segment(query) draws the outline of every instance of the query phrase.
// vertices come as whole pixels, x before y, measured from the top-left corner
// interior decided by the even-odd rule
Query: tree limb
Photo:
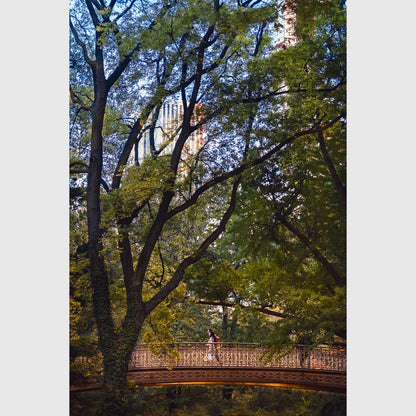
[[[92,2],[94,0],[85,0],[85,2],[89,11],[91,18],[95,27],[99,26],[100,24],[98,17],[94,9]]]
[[[282,90],[283,87],[282,87],[265,95],[255,97],[243,98],[240,102],[244,104],[255,103],[263,101],[269,98],[277,97],[277,96],[285,94],[288,95],[292,94],[305,93],[310,92],[306,89],[302,89],[302,88]],[[345,84],[345,82],[341,82],[333,87],[329,88],[318,88],[314,90],[315,93],[319,93],[324,92],[326,93],[335,91],[336,89]]]
[[[70,88],[70,93],[71,99],[74,104],[78,104],[83,110],[90,111],[91,109],[91,107],[84,103],[80,97],[76,94],[75,93],[71,87]]]
[[[335,186],[339,193],[345,206],[346,204],[346,187],[342,183],[340,179],[326,147],[323,133],[324,132],[320,131],[316,134],[318,135],[318,140],[321,152],[328,169],[334,182]]]
[[[75,172],[78,173],[87,173],[88,171],[88,164],[84,162],[79,161],[75,161],[70,163],[70,168],[71,168],[78,165],[85,167],[85,169],[80,172]],[[70,172],[70,173],[74,173],[71,169]]]
[[[105,5],[102,0],[96,1],[98,0],[91,0],[95,7],[99,10],[103,10],[105,7]]]
[[[326,270],[334,279],[339,286],[345,286],[345,278],[340,275],[336,270],[333,265],[329,262],[323,254],[310,240],[304,233],[288,222],[286,218],[278,214],[276,214],[277,219],[290,231],[299,238],[302,242],[313,254],[316,259],[323,265]]]
[[[70,174],[83,173],[88,173],[88,169],[89,165],[88,164],[84,162],[76,161],[77,162],[73,162],[70,164]],[[103,178],[101,178],[101,183],[108,194],[110,190],[109,187]],[[71,169],[71,167],[75,166],[78,165],[86,167],[83,169]]]
[[[180,159],[182,149],[186,141],[190,134],[191,118],[192,117],[197,100],[197,96],[200,88],[204,62],[205,52],[208,47],[208,43],[211,36],[214,33],[215,25],[211,25],[207,30],[204,36],[201,40],[198,47],[197,64],[195,74],[196,75],[193,87],[189,104],[184,113],[181,133],[175,144],[171,159],[171,166],[175,173],[176,172]]]
[[[114,21],[116,21],[120,19],[122,17],[129,11],[136,1],[137,0],[132,0],[129,6],[125,9],[117,16],[115,17]]]
[[[81,47],[85,61],[92,67],[96,64],[96,61],[92,60],[89,56],[87,47],[81,40],[75,27],[70,19],[69,24],[70,22],[70,28],[75,40],[77,44]]]
[[[121,75],[131,61],[132,58],[135,52],[137,52],[140,48],[141,44],[139,41],[132,50],[125,57],[118,65],[108,78],[107,81],[107,88],[109,89],[117,80]]]
[[[246,162],[235,169],[222,175],[215,177],[199,187],[192,196],[192,197],[182,204],[172,209],[168,214],[168,218],[170,218],[185,210],[197,202],[198,198],[206,191],[214,186],[240,174],[249,169],[261,164],[277,153],[283,148],[298,138],[304,136],[322,131],[330,127],[339,121],[344,116],[341,115],[323,125],[319,125],[297,133],[282,141],[277,145],[262,156],[252,161]]]
[[[268,315],[277,317],[281,318],[285,318],[289,316],[288,315],[259,306],[255,305],[248,305],[236,304],[224,302],[219,302],[207,301],[199,300],[194,303],[205,305],[218,306],[229,307],[233,308],[238,307],[242,309],[249,308],[250,308],[258,312],[260,312]]]
[[[229,206],[222,218],[218,226],[201,244],[194,254],[185,258],[179,265],[169,282],[154,296],[149,301],[145,302],[145,307],[146,311],[150,312],[168,296],[179,284],[182,279],[183,275],[188,267],[197,262],[208,248],[225,230],[226,225],[230,218],[235,208],[237,196],[237,191],[242,178],[238,178],[233,184]]]

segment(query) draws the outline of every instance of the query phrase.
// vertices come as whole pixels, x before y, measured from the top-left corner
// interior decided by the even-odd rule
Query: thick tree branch
[[[285,318],[289,316],[288,315],[259,306],[255,305],[250,305],[236,304],[224,302],[219,302],[209,301],[197,300],[199,301],[195,301],[195,303],[203,305],[217,306],[228,307],[233,308],[238,307],[242,309],[249,308],[257,312],[260,312],[268,315],[277,317],[281,318]]]
[[[121,182],[121,177],[129,156],[140,132],[143,126],[144,120],[146,120],[157,105],[151,102],[150,102],[136,121],[132,128],[119,159],[118,164],[113,177],[112,188],[118,188]],[[164,97],[174,94],[179,91],[184,92],[186,87],[190,85],[198,77],[195,74],[186,81],[182,81],[177,87],[171,90],[165,90],[164,87],[170,75],[173,66],[172,64],[166,74],[165,78],[161,83],[154,97],[162,95]],[[230,47],[226,45],[223,49],[217,61],[202,71],[201,76],[215,69],[219,65],[219,61],[225,56],[226,52]],[[189,129],[188,133],[191,134],[192,132],[200,127],[201,123]],[[189,34],[185,33],[181,40],[181,45],[183,48],[183,42]],[[188,107],[186,103],[184,103],[185,112]],[[180,54],[178,54],[179,59]]]
[[[261,157],[250,162],[245,163],[238,168],[228,173],[212,179],[197,189],[190,199],[183,204],[175,208],[168,212],[169,205],[174,195],[173,191],[166,191],[163,196],[161,203],[159,207],[159,211],[148,234],[148,237],[141,252],[137,263],[137,267],[135,272],[134,285],[140,289],[144,279],[147,264],[156,243],[159,237],[164,225],[169,219],[195,204],[200,196],[205,192],[214,186],[240,174],[246,170],[262,163],[268,159],[297,138],[314,133],[318,131],[328,128],[337,122],[343,116],[340,116],[324,125],[316,126],[296,134],[283,141]],[[133,220],[133,215],[128,219]]]
[[[109,4],[108,8],[113,9],[114,6],[117,1],[118,0],[111,0],[110,4]],[[99,1],[103,3],[105,3],[101,0]]]
[[[333,265],[329,262],[323,254],[310,240],[304,233],[288,222],[286,218],[280,215],[276,214],[277,219],[290,231],[297,237],[301,240],[304,245],[311,251],[314,256],[323,266],[326,270],[334,279],[339,286],[345,286],[345,278],[340,275],[336,270]]]
[[[102,0],[96,1],[98,0],[91,0],[91,1],[97,9],[98,10],[103,10],[105,7],[105,5]]]
[[[266,25],[266,22],[263,22],[260,26],[258,31],[256,35],[256,44],[254,52],[253,52],[252,56],[256,56],[258,53],[259,52],[261,43],[263,39],[263,35],[264,29]]]
[[[107,88],[110,88],[119,78],[123,72],[132,60],[134,54],[140,49],[141,44],[139,41],[135,46],[125,57],[111,74],[108,78],[107,83]]]
[[[238,178],[233,184],[229,206],[222,218],[218,226],[202,243],[193,255],[187,257],[181,262],[170,280],[158,293],[145,303],[145,309],[148,314],[169,295],[180,283],[187,268],[198,261],[211,244],[218,239],[218,238],[225,230],[226,225],[230,218],[235,208],[238,188],[242,179]]]
[[[85,61],[93,68],[96,63],[96,61],[92,60],[89,56],[87,47],[81,40],[75,27],[70,19],[69,24],[70,22],[70,28],[75,40],[77,44],[81,47]]]
[[[112,74],[108,77],[108,88],[110,88],[123,72],[130,62],[134,54],[140,49],[141,43],[137,42],[135,46],[131,51],[119,64]],[[147,28],[147,31],[151,31],[156,24],[158,17],[161,17],[167,11],[175,5],[175,2],[166,2],[160,11],[158,16],[151,22]],[[112,0],[112,4],[111,9],[115,2],[116,1]],[[131,4],[129,7],[133,6]]]
[[[293,141],[300,137],[323,131],[335,124],[344,116],[341,115],[323,125],[316,126],[297,133],[282,141],[280,143],[260,157],[251,161],[244,163],[237,168],[224,174],[213,178],[198,188],[192,196],[192,197],[182,204],[172,209],[168,214],[168,219],[183,211],[196,203],[199,197],[209,189],[216,185],[225,181],[232,177],[239,175],[245,171],[263,163]]]
[[[127,8],[123,10],[124,11],[119,14],[119,15],[115,17],[114,21],[116,21],[123,17],[132,7],[136,1],[137,0],[132,0],[129,6],[125,7]]]
[[[336,187],[345,206],[346,204],[346,187],[342,183],[340,179],[326,147],[323,133],[324,132],[320,131],[316,134],[318,135],[318,140],[321,152],[323,156],[325,162],[333,180]]]
[[[118,160],[117,166],[114,172],[112,180],[112,190],[120,187],[123,172],[133,148],[141,131],[142,131],[144,124],[147,120],[156,106],[160,105],[160,101],[155,103],[152,99],[146,107],[143,110],[140,115],[136,120],[131,130]],[[159,95],[164,90],[162,85],[157,90],[153,97],[153,99]]]
[[[197,64],[195,73],[196,75],[189,103],[184,114],[181,133],[175,144],[171,159],[171,166],[173,171],[176,172],[178,167],[183,146],[191,133],[191,120],[197,100],[197,97],[200,89],[203,69],[205,52],[208,47],[208,43],[210,38],[214,32],[215,25],[211,25],[207,30],[204,36],[199,44],[197,56]]]
[[[120,187],[122,173],[127,162],[128,158],[140,132],[142,130],[144,121],[148,119],[154,108],[160,106],[161,98],[155,104],[154,98],[162,96],[164,91],[164,86],[170,75],[176,60],[174,60],[165,71],[164,76],[153,98],[149,103],[145,108],[134,124],[121,154],[113,179],[112,189]],[[173,197],[173,192],[168,192],[164,194],[157,217],[153,224],[151,231],[140,255],[139,258],[134,280],[141,286],[144,277],[145,267],[152,252],[154,246],[166,221],[166,213],[170,202]],[[131,216],[127,217],[122,220],[123,224],[130,223],[136,217],[147,201],[142,201],[139,207],[134,210]],[[125,250],[130,249],[130,247],[125,246]],[[182,39],[186,39],[186,33]]]
[[[180,54],[178,54],[176,58],[166,67],[162,78],[152,98],[137,119],[132,128],[118,161],[117,167],[114,173],[112,181],[112,189],[117,188],[120,186],[122,174],[131,152],[143,127],[144,123],[146,122],[153,111],[161,106],[164,99],[171,93],[166,90],[165,86],[168,81],[172,71],[178,60],[179,60]],[[181,48],[183,48],[187,37],[190,34],[186,33],[181,37]],[[176,92],[181,88],[177,87]],[[154,142],[153,144],[152,152],[154,149]]]
[[[78,161],[76,162],[72,162],[70,165],[70,174],[84,173],[88,173],[88,164],[84,162],[80,162]],[[101,178],[101,183],[108,194],[109,192],[109,187],[103,178]],[[84,166],[84,168],[82,169],[73,169],[74,166],[78,166],[76,165]]]
[[[139,294],[141,291],[147,268],[149,262],[155,246],[159,238],[163,228],[168,219],[167,214],[168,208],[171,201],[174,196],[174,192],[169,190],[164,192],[160,203],[158,212],[147,235],[146,240],[138,258],[135,273],[134,284],[137,288]]]
[[[230,47],[228,44],[223,49],[220,54],[216,60],[206,67],[202,69],[201,74],[204,75],[211,72],[219,66],[221,61],[223,60],[226,54]],[[176,87],[170,90],[167,90],[168,95],[172,95],[179,91],[185,91],[186,87],[187,87],[194,82],[199,74],[194,73],[189,79],[185,80],[184,76],[183,76],[180,84]],[[187,64],[188,63],[184,62],[184,67],[183,74],[186,74]]]
[[[140,115],[136,120],[129,134],[122,151],[112,178],[112,189],[116,189],[120,187],[122,175],[127,162],[132,150],[143,127],[143,119]],[[142,114],[147,114],[146,118],[149,116],[154,106],[149,105],[143,110]]]
[[[99,26],[100,23],[97,15],[94,9],[93,4],[93,0],[85,0],[85,2],[86,4],[92,20],[95,27]]]

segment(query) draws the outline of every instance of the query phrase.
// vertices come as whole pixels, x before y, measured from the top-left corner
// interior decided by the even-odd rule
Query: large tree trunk
[[[115,339],[112,351],[106,353],[103,358],[104,369],[101,393],[101,398],[98,407],[97,415],[102,416],[119,416],[128,415],[131,408],[132,391],[128,382],[128,372],[131,355],[136,344],[139,335],[141,331],[145,316],[143,307],[137,302],[134,307],[129,305],[127,314],[122,328],[118,337]]]
[[[106,101],[106,96],[102,91],[103,87],[97,87],[100,83],[95,76],[96,92],[96,96],[92,112],[91,154],[88,173],[87,192],[88,239],[88,253],[90,265],[90,275],[93,292],[93,297],[94,313],[98,330],[100,348],[104,356],[109,355],[112,350],[115,336],[113,320],[111,314],[111,304],[109,294],[108,277],[102,252],[103,246],[102,242],[100,194],[102,166],[102,132]]]
[[[97,414],[101,416],[111,416],[128,414],[129,404],[129,395],[127,377],[128,367],[132,351],[135,345],[143,320],[137,320],[137,308],[130,307],[126,316],[126,329],[117,336],[113,319],[109,288],[108,274],[102,252],[103,248],[101,222],[101,205],[100,198],[103,160],[103,141],[102,132],[108,91],[103,69],[98,60],[93,68],[95,97],[92,110],[91,151],[88,173],[87,192],[88,240],[88,251],[90,266],[90,274],[93,296],[94,313],[98,331],[98,337],[100,349],[103,355],[103,386],[101,390],[101,399],[98,405]],[[100,58],[99,52],[96,57]]]

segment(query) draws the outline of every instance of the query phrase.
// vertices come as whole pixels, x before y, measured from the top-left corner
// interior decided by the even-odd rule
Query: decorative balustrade
[[[341,372],[346,371],[346,354],[344,349],[337,348],[319,347],[307,352],[301,345],[279,358],[268,358],[265,349],[258,344],[240,343],[222,343],[216,344],[214,352],[211,357],[208,356],[209,350],[207,343],[173,343],[171,344],[139,344],[133,352],[130,366],[132,370],[155,368],[185,367],[189,368],[196,367],[263,368],[290,369],[303,368]]]

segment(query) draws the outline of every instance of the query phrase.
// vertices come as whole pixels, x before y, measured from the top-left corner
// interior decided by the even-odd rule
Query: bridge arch
[[[303,345],[289,352],[278,360],[274,359],[270,361],[266,359],[265,350],[257,344],[239,343],[219,343],[216,347],[214,353],[209,357],[207,343],[174,343],[170,344],[138,344],[132,355],[128,377],[140,386],[155,385],[188,384],[253,385],[272,386],[307,389],[342,393],[346,393],[346,355],[345,350],[338,348],[318,347],[306,353]],[[99,383],[95,382],[88,386],[80,387],[73,386],[72,390],[99,388]]]

